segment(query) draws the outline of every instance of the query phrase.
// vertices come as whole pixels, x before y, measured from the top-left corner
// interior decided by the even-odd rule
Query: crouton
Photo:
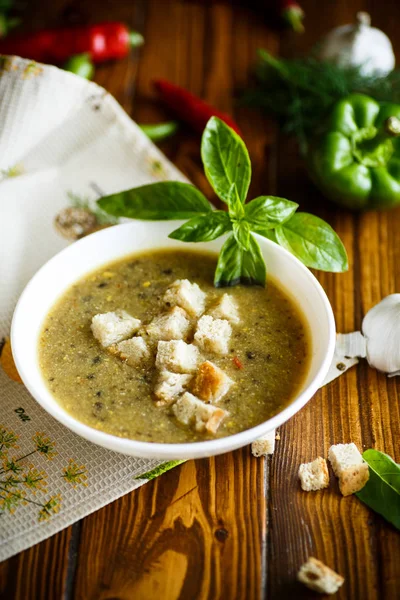
[[[206,295],[196,283],[191,283],[188,279],[177,280],[169,286],[164,296],[164,303],[168,306],[178,306],[184,309],[190,315],[196,317],[200,316],[204,312]]]
[[[344,578],[328,567],[323,563],[313,557],[309,557],[308,561],[301,566],[297,574],[297,579],[304,584],[310,589],[323,594],[335,594],[344,582]]]
[[[130,366],[137,366],[141,364],[150,357],[150,352],[144,340],[141,336],[137,336],[127,340],[122,341],[115,346],[116,351],[118,352],[121,359],[126,361]]]
[[[251,449],[253,456],[258,457],[270,455],[274,453],[275,448],[275,444],[276,434],[275,430],[272,431],[254,441],[251,445]]]
[[[192,344],[187,344],[181,340],[173,340],[169,341],[159,341],[157,346],[156,367],[161,370],[167,370],[179,373],[190,373],[196,370],[201,358],[198,348]]]
[[[157,399],[155,403],[158,406],[168,406],[175,402],[179,396],[183,393],[185,388],[189,383],[192,378],[192,374],[185,374],[175,373],[168,371],[161,371],[158,376],[154,392]]]
[[[100,343],[104,347],[108,347],[121,341],[130,338],[133,334],[137,332],[141,325],[141,321],[133,317],[123,310],[117,310],[114,312],[110,312],[96,315],[92,318],[91,329],[94,336]]]
[[[328,453],[328,457],[335,475],[339,478],[339,488],[344,497],[361,490],[369,479],[369,468],[367,463],[363,459],[355,444],[352,443],[348,444],[339,444],[331,446]]]
[[[207,314],[212,316],[215,319],[224,319],[234,324],[238,324],[240,320],[239,316],[238,307],[231,295],[224,293],[217,303],[208,310]]]
[[[191,328],[191,324],[188,318],[186,311],[181,308],[176,306],[167,313],[154,318],[145,329],[146,333],[151,339],[159,341],[159,340],[168,341],[176,339],[182,339],[186,338]]]
[[[194,337],[194,341],[199,347],[205,351],[223,355],[228,353],[228,345],[232,331],[231,326],[228,321],[220,319],[215,319],[211,316],[205,315],[199,319]]]
[[[206,404],[189,392],[185,392],[171,408],[178,421],[185,425],[194,425],[196,431],[201,432],[205,431],[209,433],[215,434],[223,419],[228,415],[227,411],[221,409],[209,404]]]
[[[218,367],[210,361],[205,361],[200,365],[191,385],[191,392],[205,402],[217,402],[227,393],[234,382]]]
[[[302,489],[305,491],[316,491],[325,488],[329,486],[329,476],[326,459],[318,457],[313,461],[308,463],[304,463],[300,465],[298,473]]]

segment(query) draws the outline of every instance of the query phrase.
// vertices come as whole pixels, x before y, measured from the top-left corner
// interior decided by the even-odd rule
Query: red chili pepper
[[[300,5],[294,0],[281,0],[281,16],[286,22],[295,32],[300,33],[304,32],[303,18],[304,20],[304,12]]]
[[[212,116],[216,116],[222,120],[230,127],[240,135],[241,135],[239,127],[231,117],[212,106],[185,89],[165,80],[160,79],[152,81],[162,101],[175,113],[178,118],[192,126],[195,131],[202,133],[207,123]]]
[[[8,54],[20,56],[41,62],[63,63],[73,55],[88,53],[95,64],[111,59],[121,59],[127,55],[131,47],[140,46],[143,42],[143,38],[139,33],[129,31],[124,23],[114,22],[108,22],[100,24],[51,30],[44,30],[28,34],[20,34],[16,36],[10,36],[0,41],[0,54]]]
[[[243,365],[242,363],[236,355],[232,360],[235,365],[238,369],[243,369]]]

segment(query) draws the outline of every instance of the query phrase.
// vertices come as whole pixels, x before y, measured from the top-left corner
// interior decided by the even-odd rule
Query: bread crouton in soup
[[[65,410],[87,425],[113,435],[147,442],[174,443],[196,442],[231,435],[263,423],[282,410],[295,398],[307,374],[311,351],[308,330],[303,317],[292,298],[270,278],[266,287],[238,285],[228,290],[214,287],[213,280],[217,259],[216,254],[182,249],[162,249],[135,254],[102,266],[73,284],[57,302],[45,319],[39,340],[39,359],[42,372],[50,392]],[[273,450],[272,439],[254,442],[252,452],[264,454]],[[191,418],[182,417],[191,405]]]
[[[223,370],[210,361],[204,361],[199,367],[191,384],[191,390],[193,394],[197,396],[202,400],[206,402],[216,403],[226,395],[234,382],[231,378],[226,375]]]

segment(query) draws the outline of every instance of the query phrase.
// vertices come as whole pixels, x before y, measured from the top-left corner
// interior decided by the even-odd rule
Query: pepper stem
[[[370,147],[377,147],[386,141],[398,137],[400,134],[400,119],[394,116],[391,116],[384,121],[381,127],[377,132],[375,136],[369,143]]]
[[[144,43],[144,37],[139,33],[135,31],[130,31],[129,34],[129,44],[131,48],[136,48],[142,46]]]
[[[389,116],[383,123],[379,130],[374,127],[361,129],[353,136],[353,154],[357,161],[366,166],[373,167],[385,166],[393,154],[394,148],[392,142],[393,139],[400,136],[400,119],[395,116]]]
[[[384,123],[384,129],[387,135],[391,137],[396,137],[400,135],[400,120],[398,117],[394,116],[389,116]]]

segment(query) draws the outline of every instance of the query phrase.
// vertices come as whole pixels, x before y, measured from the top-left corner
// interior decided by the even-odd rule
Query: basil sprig
[[[369,466],[369,479],[365,485],[356,495],[362,501],[376,512],[380,514],[400,531],[400,465],[394,462],[391,457],[383,453],[373,449],[369,449],[363,453],[363,457]]]
[[[214,210],[203,194],[192,185],[174,181],[167,181],[146,185],[101,198],[98,203],[102,210],[117,217],[125,217],[148,220],[190,219],[168,236],[186,242],[205,242],[213,240],[224,234],[229,234],[220,251],[214,281],[215,287],[235,285],[241,283],[265,285],[266,277],[266,268],[263,256],[254,233],[267,238],[284,247],[307,266],[325,271],[342,272],[348,269],[347,255],[341,240],[330,226],[321,219],[309,214],[296,212],[299,205],[283,198],[272,196],[260,196],[245,204],[251,178],[251,164],[247,149],[242,139],[220,119],[211,117],[202,135],[201,154],[206,176],[217,195],[227,206],[228,211]]]

